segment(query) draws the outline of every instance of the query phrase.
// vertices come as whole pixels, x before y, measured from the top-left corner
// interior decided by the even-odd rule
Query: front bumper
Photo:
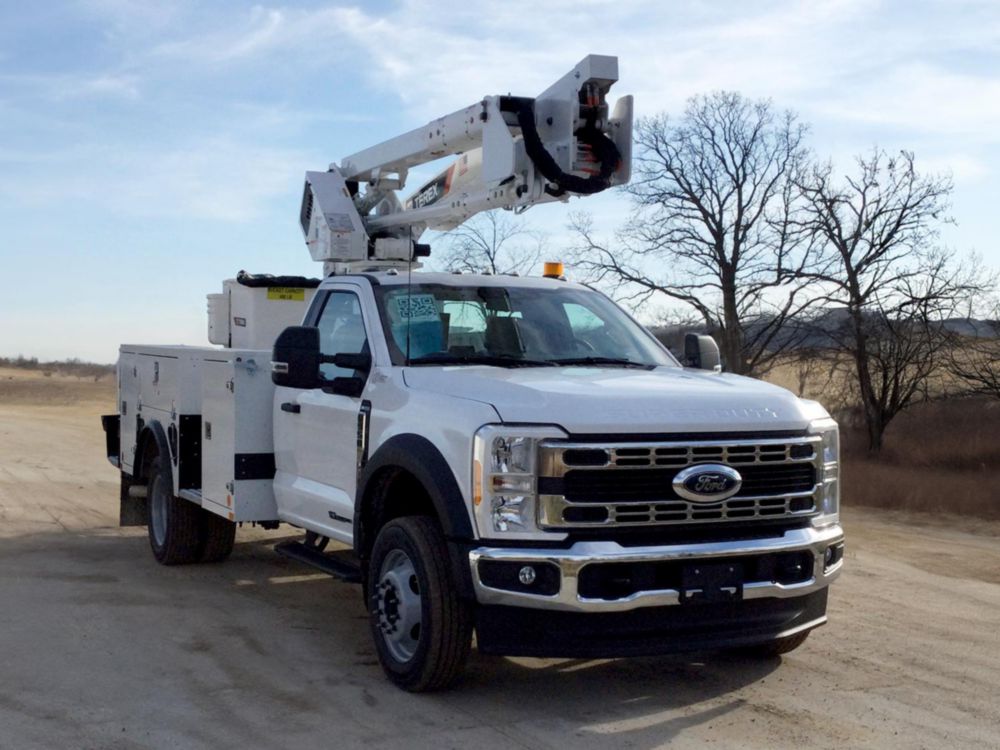
[[[785,553],[805,553],[812,558],[812,570],[806,571],[793,583],[782,583],[775,580],[746,580],[742,587],[742,600],[802,598],[824,589],[839,575],[842,565],[843,531],[839,524],[819,529],[810,527],[785,531],[780,537],[720,542],[658,546],[628,547],[605,541],[580,541],[565,549],[547,549],[480,547],[469,552],[472,580],[476,598],[480,605],[513,607],[568,612],[602,613],[625,612],[641,608],[680,605],[683,594],[678,586],[637,590],[619,597],[581,595],[580,579],[588,566],[611,564],[657,564],[675,561],[708,563]],[[533,593],[528,585],[515,585],[502,588],[484,583],[481,564],[510,563],[543,567],[559,577],[551,586],[554,594]],[[831,546],[839,550],[833,563],[828,565],[825,556]]]

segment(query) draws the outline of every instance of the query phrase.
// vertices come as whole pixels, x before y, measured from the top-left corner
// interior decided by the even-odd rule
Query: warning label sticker
[[[267,289],[267,300],[305,301],[305,289],[292,287],[271,287]]]
[[[346,213],[334,212],[329,212],[324,214],[325,219],[329,229],[334,232],[351,232],[355,229],[350,215]]]

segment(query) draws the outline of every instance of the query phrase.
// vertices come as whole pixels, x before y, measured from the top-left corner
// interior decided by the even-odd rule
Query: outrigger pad
[[[320,279],[300,276],[276,276],[268,274],[251,274],[241,269],[236,276],[237,282],[243,286],[254,288],[273,287],[314,288],[319,287]]]

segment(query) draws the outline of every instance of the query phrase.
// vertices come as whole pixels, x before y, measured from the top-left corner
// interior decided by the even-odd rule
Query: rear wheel
[[[152,460],[148,489],[149,514],[148,533],[150,543],[155,559],[162,564],[169,565],[192,563],[199,559],[201,548],[199,514],[203,511],[190,502],[174,496],[169,464],[165,463],[162,456],[158,455]]]
[[[200,517],[199,522],[200,562],[220,562],[228,558],[234,547],[236,528],[236,524],[210,511],[198,508]]]
[[[411,692],[422,692],[446,688],[458,676],[469,653],[472,633],[472,614],[469,604],[459,599],[448,565],[448,556],[443,536],[436,523],[431,518],[412,516],[392,520],[381,529],[373,546],[367,577],[367,587],[371,630],[380,662],[387,676],[400,687]]]

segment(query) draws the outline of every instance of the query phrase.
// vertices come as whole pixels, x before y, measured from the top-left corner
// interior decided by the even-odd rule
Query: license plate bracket
[[[743,600],[744,567],[741,562],[703,563],[698,562],[685,564],[682,569],[680,599],[681,603],[714,602],[727,602]]]

